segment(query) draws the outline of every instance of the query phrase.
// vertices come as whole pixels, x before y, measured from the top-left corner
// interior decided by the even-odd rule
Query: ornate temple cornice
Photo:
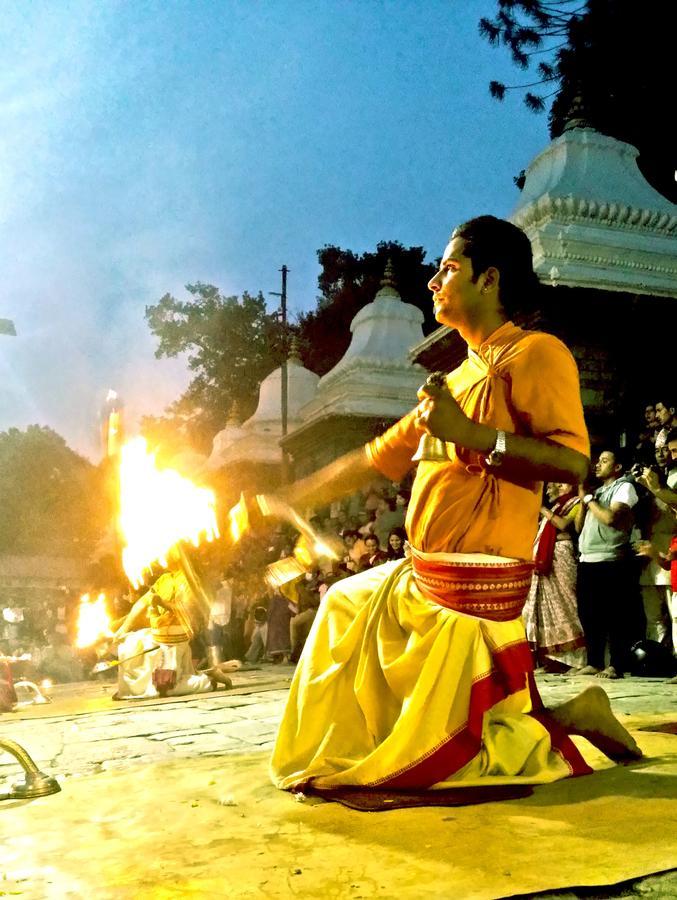
[[[573,127],[551,143],[528,167],[520,203],[510,219],[526,231],[532,243],[535,269],[544,283],[662,296],[677,297],[677,207],[656,191],[646,182],[636,164],[638,152],[633,146],[599,133],[588,127]]]
[[[599,201],[582,197],[578,198],[571,196],[563,197],[544,195],[527,207],[516,212],[512,219],[517,224],[524,228],[532,226],[538,227],[556,218],[565,218],[567,222],[582,222],[600,225],[605,227],[612,226],[619,229],[633,232],[644,231],[651,234],[662,233],[669,236],[677,234],[677,210],[671,214],[666,211],[636,207],[616,202]]]

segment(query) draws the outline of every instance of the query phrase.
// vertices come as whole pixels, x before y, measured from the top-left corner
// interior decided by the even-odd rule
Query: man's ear
[[[500,279],[500,272],[496,267],[490,266],[484,271],[484,283],[482,287],[482,292],[487,293],[493,290],[498,290]]]

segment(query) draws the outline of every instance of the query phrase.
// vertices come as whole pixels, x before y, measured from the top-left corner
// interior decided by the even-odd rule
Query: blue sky
[[[492,50],[478,35],[477,21],[495,10],[489,0],[323,0],[132,2],[4,2],[0,2],[0,44],[4,60],[0,80],[0,316],[14,320],[18,337],[0,337],[0,430],[36,423],[52,426],[77,450],[98,459],[98,410],[111,386],[124,397],[131,425],[142,412],[158,413],[183,390],[188,378],[183,360],[155,360],[153,339],[144,320],[144,309],[168,291],[182,297],[184,284],[199,280],[214,283],[227,293],[279,290],[279,266],[288,264],[291,312],[314,306],[318,270],[315,250],[328,243],[364,252],[383,239],[424,246],[431,258],[440,253],[452,225],[482,211],[507,216],[518,201],[512,179],[548,142],[546,117],[526,112],[517,92],[500,105],[489,97],[488,80],[527,81],[503,51]]]

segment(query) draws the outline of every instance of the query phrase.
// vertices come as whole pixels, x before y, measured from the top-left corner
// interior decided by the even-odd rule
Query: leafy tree
[[[107,504],[102,471],[69,448],[63,438],[49,428],[33,425],[24,432],[14,427],[0,434],[0,552],[22,555],[38,555],[89,556],[110,519],[110,510]]]
[[[524,84],[508,86],[495,80],[490,83],[490,93],[501,101],[508,90],[524,90],[524,103],[535,112],[544,111],[548,99],[553,98],[549,115],[550,135],[555,137],[562,133],[576,97],[581,97],[583,117],[598,131],[636,146],[640,152],[638,163],[646,179],[671,202],[677,202],[673,145],[666,132],[666,120],[673,105],[672,86],[674,79],[674,37],[677,27],[677,4],[650,0],[639,5],[633,0],[544,0],[498,0],[498,11],[495,19],[483,18],[479,24],[480,33],[494,46],[507,46],[515,64],[524,70],[536,71],[537,79]]]
[[[146,417],[144,431],[152,438],[160,436],[181,440],[182,436],[196,448],[207,449],[213,437],[224,425],[234,402],[244,417],[255,410],[259,383],[281,360],[280,327],[274,316],[266,314],[264,295],[223,296],[215,286],[198,282],[185,286],[191,298],[183,302],[166,293],[156,305],[147,307],[145,315],[151,331],[159,340],[156,357],[176,357],[184,353],[188,355],[188,366],[194,376],[182,397],[170,406],[164,418]]]
[[[306,366],[319,374],[325,374],[340,360],[350,344],[350,323],[359,310],[373,299],[379,288],[387,262],[391,260],[395,284],[404,301],[416,305],[423,311],[425,320],[424,328],[427,332],[438,326],[433,317],[430,291],[426,287],[435,270],[435,265],[424,263],[425,251],[422,247],[404,247],[399,242],[384,242],[378,244],[375,252],[366,252],[360,255],[336,246],[327,245],[318,251],[318,257],[322,270],[318,279],[319,295],[316,310],[300,315],[298,326],[301,343],[301,353]]]

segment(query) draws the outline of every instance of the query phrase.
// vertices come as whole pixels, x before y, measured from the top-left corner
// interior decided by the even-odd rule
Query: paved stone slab
[[[153,761],[179,756],[183,758],[247,752],[270,751],[288,692],[268,677],[271,689],[252,690],[244,694],[204,694],[167,701],[141,701],[118,708],[109,700],[100,700],[101,687],[87,683],[81,686],[84,712],[78,712],[76,685],[63,686],[69,705],[67,714],[32,719],[17,718],[11,714],[0,716],[0,736],[10,737],[24,746],[43,770],[61,777],[99,771],[107,767],[122,768],[142,760]],[[555,705],[573,697],[589,684],[601,684],[610,696],[614,710],[624,718],[628,715],[652,715],[674,712],[677,720],[677,687],[655,679],[628,679],[612,682],[591,678],[572,678],[538,675],[537,680],[545,705]],[[0,753],[0,778],[16,780],[18,768],[14,757]],[[58,714],[59,702],[57,697],[50,711]],[[91,697],[98,697],[96,709],[90,709]],[[254,673],[242,673],[241,679],[253,678]],[[111,703],[111,708],[102,707],[103,702]]]

